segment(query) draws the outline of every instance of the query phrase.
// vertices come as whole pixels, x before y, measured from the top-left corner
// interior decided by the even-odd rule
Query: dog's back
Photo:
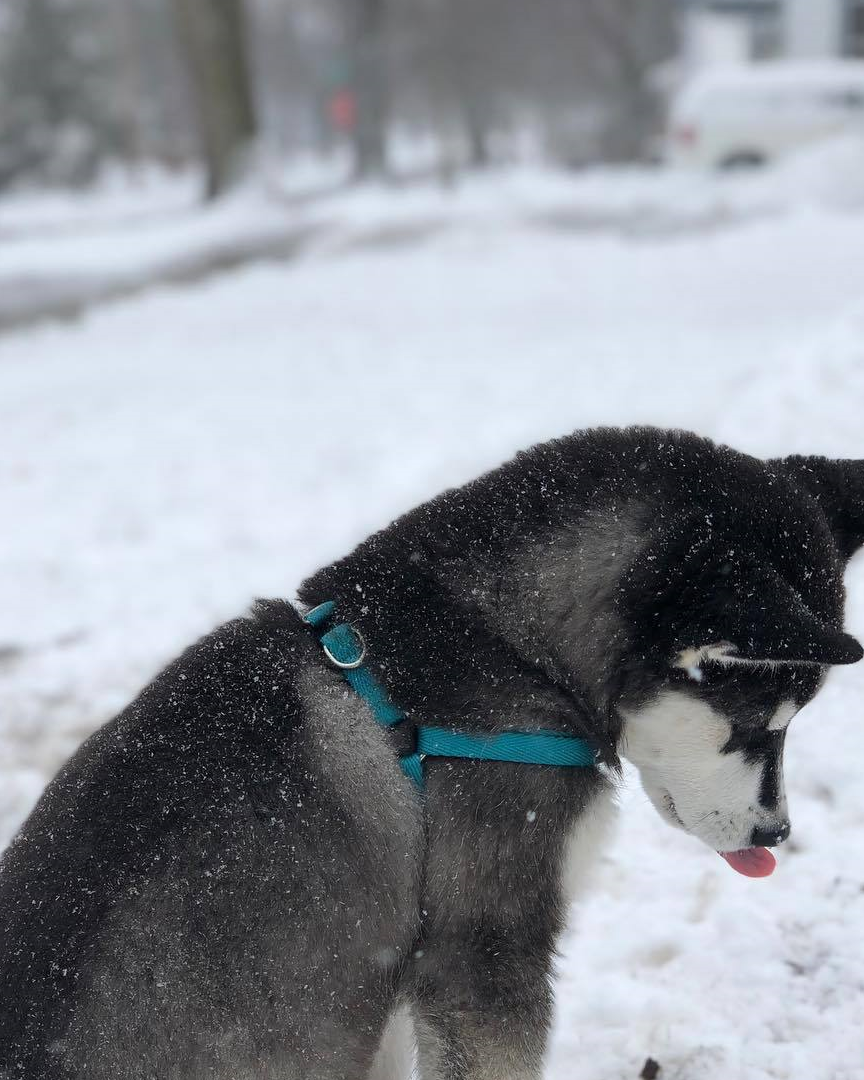
[[[333,1061],[352,1060],[360,1075],[374,1052],[398,963],[416,933],[415,801],[398,771],[384,736],[362,716],[360,699],[346,699],[341,678],[322,667],[317,647],[289,605],[270,604],[206,637],[163,672],[126,711],[91,738],[53,781],[0,865],[0,1076],[37,1080],[85,1076],[100,1080],[123,1078],[276,1077],[335,1075],[320,1048],[330,1047]],[[379,790],[374,812],[364,816],[363,786],[372,775]],[[316,1060],[312,1073],[299,1064],[314,1044]],[[362,732],[347,751],[339,743],[352,728]],[[392,781],[390,799],[379,797]]]

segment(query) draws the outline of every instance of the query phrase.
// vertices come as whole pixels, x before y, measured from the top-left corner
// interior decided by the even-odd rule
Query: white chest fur
[[[598,794],[576,821],[565,844],[561,870],[561,888],[565,901],[570,902],[578,898],[591,882],[592,871],[596,866],[603,847],[611,840],[617,819],[618,807],[612,787]]]

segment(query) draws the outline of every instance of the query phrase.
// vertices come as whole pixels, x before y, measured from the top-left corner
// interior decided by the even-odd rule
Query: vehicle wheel
[[[718,166],[721,170],[726,171],[754,169],[764,167],[768,160],[765,155],[757,151],[736,151],[721,159]]]

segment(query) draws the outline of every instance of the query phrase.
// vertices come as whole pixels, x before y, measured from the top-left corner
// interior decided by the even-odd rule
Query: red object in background
[[[328,115],[333,128],[339,131],[346,132],[355,129],[357,117],[357,102],[356,95],[352,90],[343,88],[334,92],[330,97],[328,104]]]
[[[680,124],[673,129],[673,136],[680,144],[688,146],[692,146],[696,144],[698,136],[697,130],[695,126],[687,124]]]

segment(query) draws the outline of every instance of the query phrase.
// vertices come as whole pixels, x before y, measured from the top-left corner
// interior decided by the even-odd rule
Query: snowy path
[[[164,285],[193,284],[250,263],[289,260],[310,250],[323,254],[415,243],[417,238],[479,222],[506,228],[518,220],[544,230],[654,237],[727,228],[741,222],[776,214],[802,201],[801,187],[772,173],[769,177],[716,177],[691,173],[667,174],[659,184],[656,170],[595,170],[576,174],[523,168],[472,175],[449,187],[413,182],[346,189],[335,168],[299,162],[281,175],[267,176],[215,204],[198,205],[195,176],[152,177],[133,190],[112,187],[86,195],[24,194],[0,201],[0,334],[49,320],[70,320],[93,308]],[[864,146],[841,150],[840,167],[854,175],[864,163]],[[808,181],[802,197],[830,203],[833,197]]]
[[[691,427],[757,453],[812,451],[864,456],[864,218],[812,211],[705,235],[636,242],[621,236],[549,235],[481,215],[416,247],[308,259],[292,267],[259,267],[182,292],[161,292],[93,314],[74,326],[35,330],[0,340],[0,762],[0,841],[7,838],[50,774],[84,733],[116,711],[159,665],[192,637],[243,608],[253,595],[291,594],[300,577],[419,499],[466,479],[532,441],[589,424],[642,421]],[[864,829],[864,671],[844,670],[791,730],[788,769],[796,835],[772,880],[752,883],[734,875],[712,854],[662,825],[635,789],[627,792],[620,836],[567,942],[549,1080],[632,1080],[649,1053],[664,1065],[663,1080],[864,1080],[864,869],[860,838]],[[850,573],[850,628],[864,633],[864,566]]]

